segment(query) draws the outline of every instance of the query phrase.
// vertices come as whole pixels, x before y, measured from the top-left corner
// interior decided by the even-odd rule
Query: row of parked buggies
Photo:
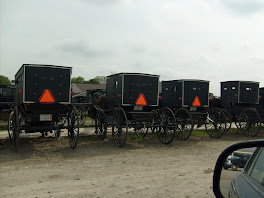
[[[71,81],[72,67],[48,65],[23,64],[15,76],[15,86],[0,86],[0,110],[9,113],[8,131],[10,139],[13,143],[15,151],[17,150],[19,133],[30,133],[41,132],[43,135],[54,131],[56,139],[60,138],[61,130],[67,130],[70,147],[76,148],[79,136],[79,126],[84,123],[87,115],[95,120],[95,132],[100,139],[106,138],[107,131],[111,127],[114,143],[120,147],[125,145],[129,129],[134,132],[140,137],[145,137],[149,132],[156,133],[159,140],[165,144],[170,144],[175,136],[182,140],[186,140],[190,137],[195,125],[204,126],[207,133],[214,138],[219,138],[231,128],[232,122],[247,135],[256,136],[261,129],[262,115],[264,104],[262,99],[263,91],[258,82],[240,81],[233,81],[221,82],[221,98],[209,98],[209,81],[199,80],[175,80],[159,82],[159,75],[136,73],[120,73],[107,76],[106,90],[100,90],[88,91],[87,98],[81,102],[72,102]]]

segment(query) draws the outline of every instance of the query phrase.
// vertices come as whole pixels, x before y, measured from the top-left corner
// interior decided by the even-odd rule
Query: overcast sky
[[[100,75],[108,75],[119,72],[138,72],[158,74],[161,80],[188,79],[201,79],[210,81],[210,91],[217,95],[220,95],[220,81],[233,80],[248,80],[260,82],[260,86],[264,86],[264,0],[258,0],[113,0],[0,0],[0,74],[13,79],[15,74],[22,64],[27,63],[73,66],[73,77],[81,76],[87,79]]]

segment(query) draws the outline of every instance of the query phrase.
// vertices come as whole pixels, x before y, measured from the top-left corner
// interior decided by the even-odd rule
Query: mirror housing
[[[238,143],[231,146],[225,149],[219,156],[215,166],[213,178],[213,191],[214,193],[217,198],[224,198],[224,197],[221,192],[220,187],[220,183],[222,168],[224,164],[225,161],[230,154],[237,150],[245,148],[256,147],[264,147],[264,140],[256,140],[254,141],[250,141]]]

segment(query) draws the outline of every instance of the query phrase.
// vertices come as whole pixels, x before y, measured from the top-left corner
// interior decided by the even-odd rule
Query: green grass
[[[191,137],[192,136],[208,136],[207,132],[204,130],[193,130],[192,133]],[[177,133],[177,132],[176,131],[176,133]]]
[[[88,117],[84,118],[87,120],[92,120],[92,118]]]

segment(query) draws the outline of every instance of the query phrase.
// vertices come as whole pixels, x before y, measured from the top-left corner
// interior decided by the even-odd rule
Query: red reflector
[[[201,105],[200,101],[198,96],[196,96],[192,104],[193,107],[200,107]]]
[[[147,104],[147,102],[145,98],[144,94],[140,93],[137,99],[135,104],[138,106],[146,106]]]
[[[238,94],[235,94],[235,98],[238,98]]]
[[[75,95],[75,94],[72,90],[71,92],[71,96]]]
[[[180,97],[179,100],[182,101],[182,97]]]
[[[40,103],[42,103],[51,104],[55,102],[55,98],[54,97],[49,89],[45,89],[42,94],[40,98],[39,99]]]
[[[23,94],[23,90],[18,90],[19,95],[20,94]]]
[[[263,98],[261,97],[263,96],[259,96],[259,99]]]
[[[118,94],[118,98],[121,99],[122,97],[122,95],[120,94]]]
[[[162,98],[163,97],[159,96],[159,100],[162,100]]]

